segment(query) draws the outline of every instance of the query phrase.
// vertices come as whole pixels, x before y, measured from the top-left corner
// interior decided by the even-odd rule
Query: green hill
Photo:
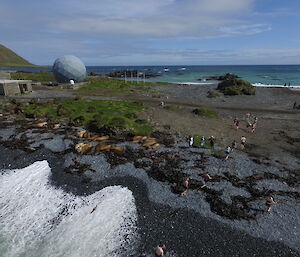
[[[32,64],[11,50],[0,44],[0,67],[33,67],[36,65]]]

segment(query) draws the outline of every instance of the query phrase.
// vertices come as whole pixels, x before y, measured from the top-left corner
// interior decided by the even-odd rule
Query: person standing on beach
[[[229,146],[227,146],[225,150],[225,154],[226,154],[225,159],[226,161],[229,157],[229,155],[231,151],[231,147]]]
[[[251,132],[253,133],[256,129],[256,122],[254,122],[251,127]]]
[[[249,113],[246,113],[246,121],[249,121],[251,116],[251,113],[247,112]]]
[[[237,142],[235,140],[232,142],[231,151],[232,152],[234,152],[237,148]]]
[[[213,150],[214,148],[215,140],[214,136],[211,136],[209,139],[210,145]]]
[[[192,147],[194,142],[194,139],[192,135],[189,139],[189,146]]]
[[[234,125],[238,131],[240,123],[240,122],[237,117],[236,117],[233,122],[234,122]]]
[[[208,181],[212,179],[212,178],[208,173],[204,173],[202,176],[204,181],[204,185],[201,186],[201,188],[203,188],[207,186],[207,184],[206,184]]]
[[[267,212],[270,212],[272,205],[272,204],[276,203],[273,198],[272,196],[268,196],[267,198],[266,196],[266,202]]]
[[[205,138],[203,135],[201,138],[200,145],[202,148],[205,146]]]
[[[296,109],[297,104],[296,101],[295,101],[293,105],[293,109]]]
[[[246,138],[247,137],[243,136],[241,138],[241,149],[244,149],[245,147],[246,142]]]
[[[182,184],[184,190],[181,192],[181,195],[186,195],[188,190],[189,184],[189,178],[187,177],[183,179]]]

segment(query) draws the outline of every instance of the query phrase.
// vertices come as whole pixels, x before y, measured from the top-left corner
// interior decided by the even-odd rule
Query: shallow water
[[[46,161],[39,161],[23,169],[2,171],[0,177],[0,255],[8,257],[24,256],[28,257],[53,256],[129,256],[133,251],[138,240],[136,229],[137,216],[135,202],[131,190],[117,186],[107,187],[88,196],[77,196],[63,191],[50,185],[51,169]]]

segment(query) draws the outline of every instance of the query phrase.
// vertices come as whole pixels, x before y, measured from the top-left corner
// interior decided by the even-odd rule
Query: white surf
[[[129,255],[132,250],[137,239],[136,226],[137,215],[133,196],[130,190],[118,186],[108,187],[91,195],[83,197],[67,193],[60,189],[55,188],[49,184],[49,178],[51,171],[47,161],[39,161],[26,168],[18,170],[2,171],[0,177],[0,256],[13,257],[21,256],[32,257],[49,256],[53,257],[60,256],[84,257],[95,256],[110,256]],[[125,245],[132,246],[127,249],[121,248]]]

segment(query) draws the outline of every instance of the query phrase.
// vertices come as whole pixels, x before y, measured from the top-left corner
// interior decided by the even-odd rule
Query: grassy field
[[[134,90],[148,91],[150,90],[152,86],[164,85],[168,83],[156,82],[148,82],[138,81],[140,82],[134,81],[129,81],[125,82],[124,80],[115,79],[102,76],[103,77],[93,78],[88,78],[89,83],[85,86],[82,87],[78,90],[89,90],[102,89],[106,89],[110,91],[111,92],[128,92],[131,90],[136,89]]]
[[[57,100],[58,99],[45,103],[32,103],[24,106],[23,109],[27,117],[46,117],[51,120],[55,121],[61,118],[68,118],[73,122],[79,125],[97,127],[99,128],[103,126],[125,128],[130,128],[135,135],[146,135],[152,132],[152,128],[146,124],[143,120],[138,119],[137,113],[145,109],[142,103],[125,101],[99,100],[90,100],[92,101],[77,99],[71,99]]]
[[[54,73],[43,70],[41,70],[39,71],[34,73],[26,72],[22,72],[20,71],[16,72],[12,72],[10,73],[11,77],[11,79],[22,80],[30,80],[38,82],[44,82],[55,81],[55,79],[53,74]]]

